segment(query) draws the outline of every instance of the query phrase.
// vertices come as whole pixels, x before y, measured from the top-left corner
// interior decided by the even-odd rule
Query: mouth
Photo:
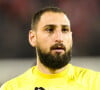
[[[64,51],[64,49],[60,48],[56,48],[51,50],[59,52],[61,51]]]
[[[53,48],[52,47],[52,51],[57,52],[55,53],[60,53],[65,51],[65,48],[60,46],[57,47]]]

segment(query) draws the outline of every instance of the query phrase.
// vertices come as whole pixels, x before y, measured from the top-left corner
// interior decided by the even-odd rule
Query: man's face
[[[65,55],[69,55],[69,52],[71,52],[72,44],[72,34],[70,30],[70,23],[66,15],[62,13],[48,12],[47,12],[42,15],[40,20],[37,26],[37,29],[35,33],[36,35],[36,40],[35,44],[36,42],[35,46],[37,50],[37,53],[40,59],[46,59],[45,61],[47,61],[50,55],[50,57],[52,56],[51,60],[52,59],[55,59],[53,58],[57,59],[61,58],[62,59],[66,59],[69,58]],[[47,56],[47,58],[42,58],[41,55],[42,54],[46,54]],[[40,60],[43,64],[44,63],[43,60],[42,61]],[[51,66],[51,67],[49,66],[50,68],[54,68]],[[53,61],[57,61],[55,63],[58,61],[56,60]],[[58,67],[60,68],[63,66]],[[65,58],[62,58],[63,56]],[[51,65],[53,62],[52,60],[52,62]],[[63,60],[65,61],[67,60]],[[49,64],[49,61],[48,62]]]

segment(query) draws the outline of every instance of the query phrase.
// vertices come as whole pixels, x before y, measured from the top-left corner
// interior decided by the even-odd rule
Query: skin
[[[57,43],[61,43],[65,46],[66,50],[66,51],[70,50],[70,49],[72,46],[72,33],[70,29],[70,22],[66,15],[64,13],[52,12],[45,12],[41,17],[39,23],[37,25],[37,30],[30,30],[29,35],[29,41],[32,46],[38,48],[36,47],[40,47],[42,51],[46,53],[50,52],[52,55],[56,55],[56,53],[59,53],[61,55],[65,53],[65,51],[61,49],[50,50],[50,47],[55,44]],[[55,70],[51,70],[50,68],[46,67],[40,62],[39,57],[37,52],[37,66],[40,71],[44,73],[51,74],[53,74],[58,73],[62,71],[66,68],[68,67],[63,67],[59,69]]]

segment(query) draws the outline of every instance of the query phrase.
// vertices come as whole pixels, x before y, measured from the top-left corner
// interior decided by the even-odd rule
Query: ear
[[[73,37],[72,33],[73,35],[72,31],[71,34],[72,45],[73,47]]]
[[[32,47],[35,47],[36,45],[36,32],[32,30],[30,30],[29,33],[29,42]]]

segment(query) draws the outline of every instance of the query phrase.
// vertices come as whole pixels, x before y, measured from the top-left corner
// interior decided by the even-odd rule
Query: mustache
[[[65,46],[61,43],[56,43],[55,45],[51,46],[50,50],[59,49],[61,49],[66,50]]]

